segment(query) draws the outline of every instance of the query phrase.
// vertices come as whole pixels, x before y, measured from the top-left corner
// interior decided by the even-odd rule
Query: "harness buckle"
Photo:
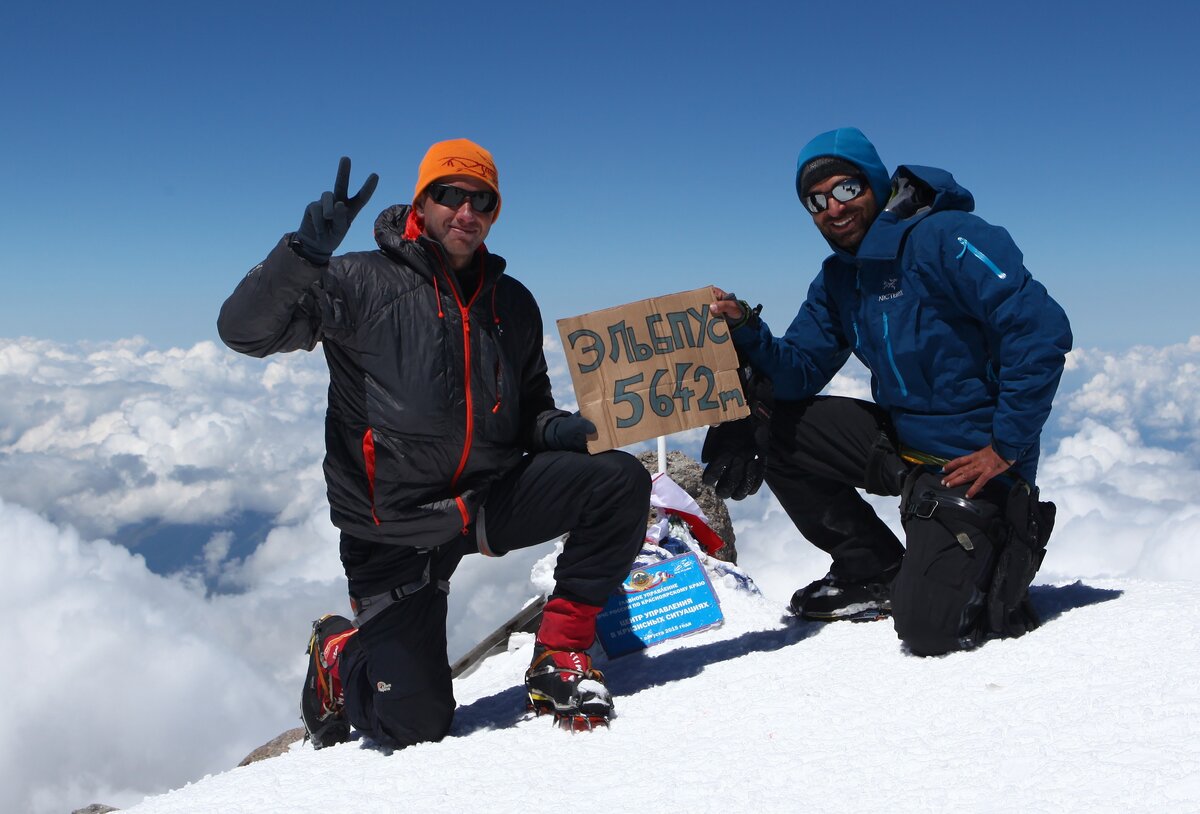
[[[418,579],[379,594],[363,597],[350,596],[350,602],[354,615],[353,623],[356,627],[360,627],[395,603],[400,602],[431,584],[431,557],[427,557],[423,573]],[[449,593],[449,580],[436,580],[436,589]]]

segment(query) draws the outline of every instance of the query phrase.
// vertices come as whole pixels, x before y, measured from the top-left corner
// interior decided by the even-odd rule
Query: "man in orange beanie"
[[[354,618],[328,615],[314,622],[301,705],[306,732],[317,748],[348,740],[351,725],[376,741],[401,746],[443,738],[450,728],[455,705],[445,644],[448,580],[463,556],[474,551],[493,556],[569,535],[555,567],[556,586],[545,608],[526,682],[530,707],[572,728],[605,724],[612,712],[612,698],[586,652],[594,641],[596,613],[627,573],[644,537],[651,478],[636,458],[617,450],[589,456],[586,441],[595,428],[588,420],[555,408],[542,347],[542,318],[533,296],[483,244],[501,209],[499,178],[491,153],[467,139],[434,143],[420,164],[413,203],[389,207],[375,220],[376,251],[333,255],[379,180],[373,173],[354,196],[349,195],[350,160],[342,158],[333,189],[308,206],[298,231],[284,235],[272,252],[243,279],[222,307],[217,328],[230,348],[257,357],[322,345],[330,372],[324,471]]]

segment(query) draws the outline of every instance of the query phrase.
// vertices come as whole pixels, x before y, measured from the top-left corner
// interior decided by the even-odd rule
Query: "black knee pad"
[[[990,519],[999,513],[995,506],[981,502],[982,515],[973,516],[951,501],[961,500],[961,490],[945,490],[922,479],[914,488],[912,505],[905,507],[906,554],[900,572],[892,585],[891,598],[893,618],[898,636],[915,655],[935,655],[975,646],[982,640],[986,595],[996,555],[995,535],[999,528]]]
[[[914,655],[931,656],[974,647],[982,640],[979,631],[986,598],[982,591],[970,585],[963,588],[945,586],[926,579],[903,579],[899,575],[892,585],[891,599],[893,619],[897,635]]]

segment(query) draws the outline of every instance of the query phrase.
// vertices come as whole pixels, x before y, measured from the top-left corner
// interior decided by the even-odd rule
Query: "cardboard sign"
[[[726,322],[710,313],[708,306],[714,297],[710,287],[645,300],[557,321],[581,414],[597,425],[598,437],[588,442],[588,451],[595,453],[684,430],[748,416],[749,412],[737,373],[738,363]]]
[[[613,658],[681,636],[716,626],[723,622],[723,614],[703,566],[695,553],[688,553],[661,562],[634,569],[616,593],[612,595],[597,617],[597,636],[608,656]]]

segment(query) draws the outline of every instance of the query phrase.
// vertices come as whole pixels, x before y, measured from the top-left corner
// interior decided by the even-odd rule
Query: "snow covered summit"
[[[262,812],[456,812],[480,809],[496,814],[548,811],[578,804],[632,812],[959,811],[982,812],[1059,812],[1200,811],[1200,657],[1195,646],[1200,585],[1104,580],[1034,586],[1032,600],[1045,619],[1043,627],[1020,639],[991,642],[974,652],[927,659],[905,654],[888,622],[822,625],[785,620],[783,605],[735,587],[733,576],[713,580],[727,620],[723,626],[614,660],[597,659],[615,693],[618,717],[607,731],[571,734],[524,713],[523,672],[531,657],[532,635],[523,634],[454,685],[460,708],[446,740],[390,753],[358,740],[318,752],[299,742],[283,756],[206,778],[128,809],[138,814]]]

